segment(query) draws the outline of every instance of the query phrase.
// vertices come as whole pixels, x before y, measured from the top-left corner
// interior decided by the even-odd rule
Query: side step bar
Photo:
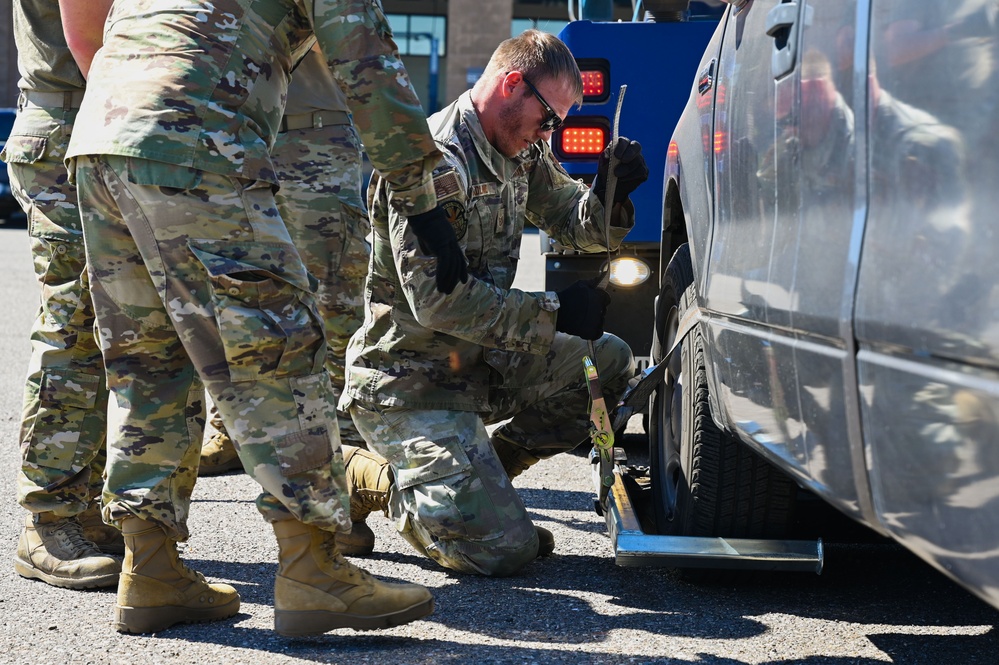
[[[809,541],[746,539],[711,537],[676,536],[647,534],[642,531],[635,509],[622,477],[620,465],[615,465],[613,486],[608,494],[607,505],[602,508],[614,548],[615,564],[623,566],[656,566],[661,567],[799,571],[820,574],[823,568],[824,556],[822,540]]]

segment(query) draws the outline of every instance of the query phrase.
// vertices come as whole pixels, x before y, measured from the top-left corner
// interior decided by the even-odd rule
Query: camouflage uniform
[[[376,182],[371,206],[373,257],[367,295],[367,319],[348,347],[347,400],[355,423],[372,448],[388,459],[397,477],[389,508],[405,538],[443,566],[468,573],[509,574],[536,556],[538,540],[527,513],[492,449],[484,425],[513,418],[493,434],[545,456],[573,448],[587,438],[588,397],[582,374],[587,342],[554,329],[559,302],[555,293],[528,293],[512,288],[525,218],[562,243],[588,252],[604,249],[608,232],[611,246],[616,247],[635,221],[630,203],[617,209],[615,223],[605,232],[603,205],[584,185],[571,179],[555,160],[547,144],[539,143],[512,161],[495,150],[485,136],[467,92],[454,103],[429,119],[446,159],[435,173],[435,187],[469,262],[470,280],[447,297],[434,289],[433,262],[423,257],[405,217],[388,207],[383,183]],[[606,396],[612,400],[623,391],[634,372],[631,351],[621,339],[606,334],[594,344]]]
[[[20,73],[18,111],[11,135],[1,156],[8,165],[13,192],[27,215],[35,273],[41,287],[41,305],[31,331],[32,355],[26,385],[20,439],[23,463],[18,478],[18,500],[32,513],[50,512],[63,517],[79,515],[101,491],[108,396],[102,357],[94,335],[94,313],[89,291],[76,188],[69,183],[63,160],[86,84],[65,43],[57,0],[22,0],[14,3],[14,23]]]
[[[437,206],[429,170],[439,159],[416,95],[398,58],[388,24],[377,3],[264,0],[185,1],[164,9],[160,0],[137,0],[112,6],[103,45],[90,71],[89,92],[78,117],[90,130],[73,138],[68,155],[75,160],[94,301],[110,386],[119,407],[110,432],[105,514],[114,522],[131,515],[162,525],[169,537],[183,540],[200,443],[192,440],[192,387],[199,374],[233,438],[245,468],[265,489],[256,503],[267,521],[298,520],[326,530],[350,527],[332,387],[327,372],[324,327],[315,302],[315,287],[278,211],[273,194],[278,178],[269,153],[279,129],[291,66],[312,47],[314,35],[347,95],[372,161],[393,184],[393,204],[410,213],[423,212]]]
[[[280,186],[275,198],[292,240],[311,274],[320,281],[316,299],[324,322],[328,347],[327,365],[337,399],[344,389],[346,345],[363,320],[363,290],[370,254],[367,238],[370,228],[362,192],[362,150],[360,138],[348,114],[346,100],[316,45],[295,69],[288,90],[288,99],[281,128],[271,152]],[[366,446],[347,415],[339,413],[340,437],[346,444]],[[221,431],[224,427],[213,408],[212,425]]]

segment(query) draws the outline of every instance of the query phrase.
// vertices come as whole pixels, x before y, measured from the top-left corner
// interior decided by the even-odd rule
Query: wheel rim
[[[676,520],[678,498],[682,480],[682,469],[680,459],[680,444],[682,432],[682,399],[681,344],[674,352],[669,360],[663,382],[661,397],[658,401],[661,438],[659,443],[664,463],[663,482],[663,506],[667,520],[672,521]],[[677,306],[672,306],[667,316],[665,328],[666,351],[673,347],[678,331],[679,318]]]

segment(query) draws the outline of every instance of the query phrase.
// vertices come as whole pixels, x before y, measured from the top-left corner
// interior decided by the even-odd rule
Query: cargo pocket
[[[38,396],[42,409],[35,418],[48,418],[50,414],[63,420],[59,423],[58,438],[47,437],[43,441],[34,430],[30,436],[35,440],[24,452],[26,463],[40,467],[67,471],[82,467],[77,460],[85,414],[79,412],[94,409],[101,387],[103,377],[78,372],[63,371],[44,374]],[[87,446],[85,451],[88,455],[91,449]],[[53,432],[52,427],[45,427],[48,431]]]
[[[11,135],[7,140],[0,157],[8,164],[32,164],[42,160],[47,152],[48,139],[46,136],[26,135]]]
[[[325,338],[322,322],[316,310],[313,294],[315,283],[306,272],[293,246],[280,243],[255,243],[191,238],[188,246],[207,271],[212,291],[211,298],[231,380],[235,382],[314,374],[320,371],[325,353]]]
[[[311,471],[331,464],[333,457],[333,451],[327,426],[323,425],[295,432],[276,439],[274,444],[281,475],[287,478]]]
[[[423,440],[408,446],[407,468],[395,468],[396,485],[402,491],[408,512],[418,520],[422,528],[438,539],[465,538],[469,535],[461,505],[466,503],[474,510],[475,497],[461,490],[472,475],[472,467],[458,437],[446,437],[437,441]]]
[[[59,180],[65,176],[65,168],[48,155],[50,148],[50,140],[47,136],[33,135],[13,135],[8,140],[1,154],[10,166],[12,177],[11,184],[14,194],[25,213],[28,223],[28,233],[30,237],[53,242],[82,242],[79,217],[75,196],[69,201],[65,196],[65,184]]]
[[[470,472],[472,466],[463,448],[459,437],[447,437],[436,441],[422,439],[415,443],[407,444],[407,459],[401,464],[408,468],[395,468],[396,482],[400,490],[454,475]]]

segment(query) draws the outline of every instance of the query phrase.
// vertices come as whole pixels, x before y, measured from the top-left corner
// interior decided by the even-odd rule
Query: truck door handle
[[[774,6],[768,13],[766,19],[766,33],[774,39],[774,47],[771,65],[772,74],[775,79],[783,77],[792,71],[794,67],[797,47],[797,31],[799,12],[799,2],[795,0],[785,0],[780,4]]]

